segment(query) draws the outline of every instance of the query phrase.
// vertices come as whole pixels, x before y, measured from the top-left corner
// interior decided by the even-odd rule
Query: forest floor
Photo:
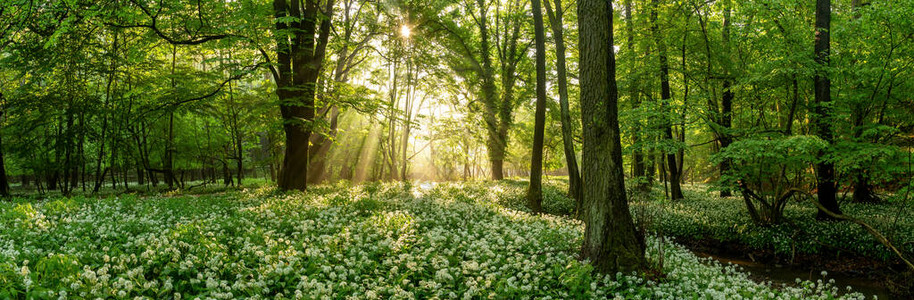
[[[862,227],[850,222],[821,222],[814,219],[817,211],[812,203],[797,201],[789,203],[785,210],[786,222],[772,226],[759,226],[752,223],[740,196],[721,198],[715,193],[708,192],[706,186],[695,185],[685,188],[685,199],[674,201],[665,200],[662,190],[656,190],[640,201],[633,201],[632,211],[653,233],[670,237],[699,255],[741,265],[763,279],[788,283],[797,277],[806,280],[822,279],[821,271],[826,271],[840,284],[849,284],[866,293],[879,295],[881,299],[913,297],[911,274],[893,252],[880,243]],[[879,204],[861,204],[844,201],[840,205],[844,213],[864,221],[884,234],[910,258],[914,252],[914,211],[909,210],[907,200],[897,197]]]
[[[598,298],[654,299],[705,298],[800,299],[860,298],[864,296],[828,279],[802,280],[790,285],[761,282],[737,265],[695,255],[686,247],[658,236],[672,236],[669,231],[647,236],[647,259],[663,273],[648,279],[630,274],[592,275],[590,264],[576,260],[582,233],[582,223],[562,215],[532,215],[523,206],[524,183],[520,181],[499,182],[342,185],[313,187],[308,193],[280,194],[271,188],[252,185],[243,190],[214,189],[209,193],[189,195],[177,191],[153,196],[130,194],[102,197],[28,197],[0,203],[0,298],[217,298],[318,298],[343,299],[516,298],[565,299]],[[563,214],[573,210],[573,202],[564,196],[562,181],[549,180],[544,192],[546,210]]]

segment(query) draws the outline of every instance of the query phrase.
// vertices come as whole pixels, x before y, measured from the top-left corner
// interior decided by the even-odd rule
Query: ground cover
[[[663,271],[647,277],[625,274],[593,275],[589,264],[576,258],[582,232],[581,223],[565,216],[532,215],[510,205],[518,195],[516,183],[507,182],[499,184],[482,183],[337,185],[317,187],[304,194],[279,194],[269,187],[202,195],[163,194],[156,196],[119,195],[100,199],[86,197],[18,200],[0,203],[0,298],[115,298],[230,299],[234,298],[349,299],[507,299],[625,298],[630,299],[822,299],[862,297],[824,281],[803,281],[785,288],[751,280],[740,268],[697,257],[682,246],[650,236],[646,240],[649,260]]]

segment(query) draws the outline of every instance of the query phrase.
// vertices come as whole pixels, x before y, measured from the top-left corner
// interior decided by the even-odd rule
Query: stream
[[[846,293],[846,286],[852,286],[852,291],[859,292],[865,295],[867,299],[874,299],[874,296],[880,300],[889,299],[895,299],[880,280],[867,277],[863,274],[855,276],[851,276],[843,274],[827,274],[826,278],[821,275],[821,270],[817,270],[791,266],[775,265],[770,265],[739,258],[721,256],[695,251],[696,256],[711,258],[724,264],[730,263],[741,266],[742,268],[751,273],[750,277],[757,281],[770,281],[776,286],[781,284],[788,285],[796,285],[795,279],[816,281],[822,278],[824,282],[830,279],[835,279],[835,284],[839,289],[839,293]]]

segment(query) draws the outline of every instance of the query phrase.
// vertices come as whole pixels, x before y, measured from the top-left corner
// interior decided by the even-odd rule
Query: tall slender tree
[[[650,17],[652,35],[658,50],[659,64],[659,71],[661,87],[661,97],[660,101],[661,113],[664,114],[662,127],[663,137],[667,142],[673,143],[673,123],[671,119],[669,110],[671,98],[672,98],[669,71],[669,65],[666,47],[661,35],[658,22],[658,13],[660,6],[660,0],[652,0],[652,5]],[[666,162],[668,166],[668,177],[666,178],[670,185],[670,191],[671,199],[679,199],[683,198],[680,185],[681,170],[679,170],[676,157],[676,152],[671,149],[665,149],[666,155]]]
[[[733,142],[729,132],[732,125],[732,106],[735,95],[732,90],[732,83],[730,71],[731,48],[730,43],[730,31],[732,4],[731,0],[724,0],[724,16],[722,34],[722,38],[724,50],[724,63],[725,77],[722,85],[723,89],[723,93],[721,101],[721,109],[719,118],[718,141],[721,150],[726,148]],[[719,165],[719,170],[721,177],[729,171],[731,164],[730,160],[724,158]],[[722,189],[719,195],[722,197],[728,197],[732,195],[730,189]]]
[[[0,135],[0,197],[8,197],[10,194],[10,189],[8,179],[6,173],[5,163],[4,161],[2,147],[2,135]],[[4,94],[0,93],[0,103],[2,103],[3,95]],[[2,118],[3,114],[2,108],[0,111],[0,118]]]
[[[831,123],[831,84],[827,69],[829,64],[831,17],[831,0],[816,0],[815,38],[815,61],[821,67],[815,74],[814,80],[815,98],[815,112],[814,125],[818,136],[830,144],[833,142],[833,134]],[[841,214],[836,197],[835,174],[835,165],[824,157],[820,157],[816,167],[817,171],[817,186],[818,200],[825,208],[835,213]],[[817,219],[832,219],[827,213],[820,210],[817,215]]]
[[[642,192],[649,192],[651,187],[650,176],[646,176],[645,156],[641,144],[640,120],[636,120],[631,134],[632,142],[634,148],[632,156],[632,175],[635,180],[638,180],[638,190]],[[627,40],[626,47],[628,53],[632,58],[636,57],[635,50],[635,29],[634,18],[632,13],[633,7],[633,0],[625,0],[624,7],[626,36]],[[628,93],[632,104],[632,109],[636,110],[640,107],[641,101],[639,86],[640,76],[635,68],[629,68],[630,71],[628,75],[629,85]]]
[[[543,0],[549,20],[555,42],[556,54],[556,63],[560,108],[563,150],[566,160],[566,166],[569,176],[569,188],[568,193],[576,202],[576,210],[580,211],[582,197],[582,184],[574,146],[573,133],[574,128],[572,123],[569,104],[566,59],[566,49],[564,38],[563,20],[564,10],[560,0],[554,0],[554,9],[550,3],[551,0]]]
[[[542,178],[545,117],[546,92],[545,39],[545,31],[540,0],[532,0],[535,37],[536,99],[534,135],[534,140],[531,157],[530,172],[530,180],[527,195],[528,206],[535,212],[542,212]]]
[[[615,76],[615,61],[613,49],[612,4],[611,0],[578,0],[581,96],[583,135],[583,179],[586,184],[584,190],[584,211],[583,218],[585,227],[582,257],[591,260],[597,271],[608,273],[633,271],[643,267],[645,262],[643,240],[639,239],[630,213],[625,191],[617,105],[618,94]]]

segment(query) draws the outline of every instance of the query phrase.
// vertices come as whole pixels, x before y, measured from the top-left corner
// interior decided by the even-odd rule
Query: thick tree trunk
[[[233,186],[234,184],[233,176],[226,160],[222,160],[222,168],[223,180],[224,186],[228,187],[229,185]]]
[[[638,270],[645,265],[643,240],[638,237],[628,206],[624,183],[617,105],[618,97],[615,76],[615,63],[612,36],[612,8],[610,0],[578,0],[578,19],[580,31],[580,61],[581,97],[583,124],[583,173],[586,184],[584,191],[584,220],[585,228],[582,258],[591,260],[597,271],[606,274]]]
[[[817,71],[814,79],[815,87],[815,101],[816,101],[814,122],[818,136],[830,144],[833,142],[833,135],[831,124],[831,111],[829,107],[831,101],[830,88],[831,83],[825,69],[829,65],[831,9],[830,0],[816,0],[815,60],[823,69]],[[833,162],[823,161],[816,165],[818,181],[817,185],[819,202],[827,209],[834,213],[841,214],[836,197],[835,170]],[[834,219],[825,212],[820,210],[817,215],[817,219]]]
[[[536,78],[536,99],[534,133],[534,141],[532,149],[530,168],[530,180],[526,196],[527,198],[528,207],[535,212],[542,212],[542,183],[543,153],[545,118],[546,89],[545,42],[545,31],[540,0],[532,0],[535,37],[535,45],[536,51],[535,56]]]
[[[282,166],[280,170],[278,185],[281,190],[293,190],[304,191],[307,187],[308,151],[308,140],[311,134],[310,130],[305,129],[306,124],[295,124],[297,119],[304,120],[309,120],[313,119],[313,107],[309,109],[305,109],[300,106],[285,106],[281,109],[283,118],[288,123],[283,125],[285,136],[286,144]],[[314,96],[313,91],[302,93],[303,97]],[[281,95],[279,99],[284,99]]]
[[[854,184],[853,201],[857,203],[879,203],[880,199],[873,191],[873,187],[869,183],[866,173],[863,171],[858,171],[855,177]]]
[[[320,6],[319,1],[313,0],[299,1],[273,0],[274,18],[295,17],[293,22],[275,22],[274,34],[277,38],[277,67],[271,69],[277,88],[276,92],[279,98],[286,144],[285,152],[278,182],[279,189],[287,191],[291,190],[304,191],[307,186],[309,140],[311,133],[311,122],[314,118],[316,85],[323,63],[330,32],[330,24],[332,16],[333,0],[328,0],[324,8]],[[294,30],[295,36],[287,39],[286,33],[290,30]]]
[[[314,148],[310,155],[308,180],[309,184],[317,184],[324,180],[324,175],[326,171],[326,163],[329,158],[328,155],[333,144],[332,140],[322,136],[317,136],[312,148]],[[329,135],[332,137],[336,135],[338,124],[339,115],[340,113],[338,108],[335,106],[331,108],[330,127],[330,131]]]

